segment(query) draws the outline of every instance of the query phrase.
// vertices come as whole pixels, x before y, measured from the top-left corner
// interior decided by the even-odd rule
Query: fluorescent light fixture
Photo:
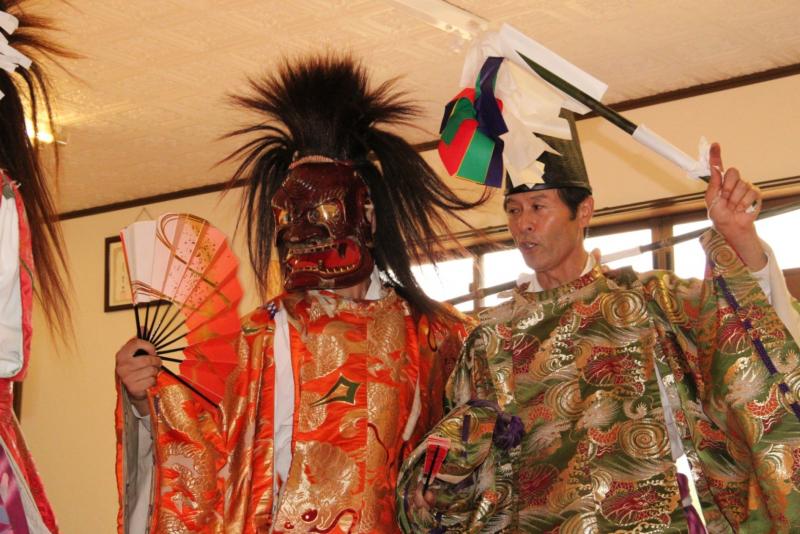
[[[469,40],[488,29],[489,21],[472,13],[443,0],[389,0],[393,3],[400,5],[411,10],[418,16],[430,24],[446,32],[458,34],[462,39]]]

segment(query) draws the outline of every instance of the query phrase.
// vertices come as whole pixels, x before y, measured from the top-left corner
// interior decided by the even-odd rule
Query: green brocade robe
[[[420,506],[426,446],[424,441],[405,461],[398,486],[398,519],[404,532],[526,532],[571,534],[601,532],[684,532],[688,530],[664,413],[671,411],[688,459],[708,532],[800,532],[800,409],[800,362],[798,348],[749,272],[722,238],[712,230],[701,238],[710,265],[706,280],[682,280],[663,270],[638,275],[629,269],[606,273],[597,268],[567,286],[536,293],[516,291],[511,300],[493,309],[467,340],[448,386],[449,414],[428,434],[450,439],[450,447],[441,469],[429,486],[436,499],[433,507]],[[525,429],[520,443],[503,449],[494,429],[499,410],[505,420],[517,415]],[[669,406],[664,407],[657,376],[661,376]],[[469,405],[473,399],[489,400],[498,406]],[[739,303],[735,311],[725,290]],[[755,347],[760,343],[766,350],[762,356]]]

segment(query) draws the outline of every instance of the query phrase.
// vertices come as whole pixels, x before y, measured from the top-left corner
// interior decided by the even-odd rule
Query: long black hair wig
[[[26,105],[35,134],[40,124],[47,124],[54,132],[49,92],[49,82],[41,63],[42,59],[53,60],[60,57],[76,57],[72,53],[47,39],[47,34],[53,30],[51,21],[25,11],[26,1],[0,0],[0,9],[17,17],[20,26],[10,36],[2,30],[10,45],[33,60],[29,69],[18,67],[12,74],[0,69],[0,89],[5,95],[0,101],[0,167],[4,168],[12,179],[17,181],[31,231],[32,250],[36,265],[35,292],[52,330],[64,334],[69,330],[69,306],[65,251],[54,204],[40,157],[41,146],[36,136],[29,137],[26,128]]]
[[[327,54],[308,57],[298,61],[286,61],[274,72],[261,79],[250,79],[249,94],[232,96],[234,104],[261,115],[262,122],[231,132],[228,136],[250,135],[249,140],[228,158],[242,158],[231,184],[247,181],[241,222],[245,222],[251,264],[264,294],[275,229],[270,200],[286,178],[290,163],[299,156],[316,155],[355,162],[369,189],[377,223],[373,251],[374,259],[384,278],[420,313],[442,313],[440,305],[425,295],[412,274],[412,263],[437,262],[442,235],[451,235],[444,214],[449,213],[469,226],[456,212],[472,208],[486,201],[487,193],[474,201],[464,200],[451,189],[407,142],[387,128],[410,124],[419,114],[419,109],[394,87],[394,80],[371,88],[365,67],[350,57]]]

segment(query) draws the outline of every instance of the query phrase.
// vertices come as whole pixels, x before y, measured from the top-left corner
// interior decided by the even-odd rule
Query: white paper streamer
[[[26,56],[10,46],[7,39],[4,35],[0,34],[0,67],[9,73],[13,73],[19,65],[26,69],[30,68],[32,61]],[[9,35],[13,34],[18,28],[19,22],[15,16],[4,11],[0,11],[0,27]],[[5,95],[0,91],[0,100]]]
[[[710,144],[704,136],[701,136],[698,145],[698,162],[697,160],[698,167],[694,170],[688,171],[688,175],[693,178],[698,178],[710,176],[710,165],[709,161],[710,153]]]
[[[8,35],[13,34],[17,30],[19,23],[18,19],[13,15],[4,11],[0,11],[0,26]]]
[[[14,72],[18,66],[28,69],[31,66],[32,62],[28,57],[18,51],[8,44],[8,40],[4,36],[0,35],[0,68],[10,73]]]

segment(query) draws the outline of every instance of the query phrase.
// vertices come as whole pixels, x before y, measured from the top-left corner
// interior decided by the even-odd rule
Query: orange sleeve
[[[451,308],[452,318],[432,320],[425,315],[418,321],[418,329],[420,372],[420,389],[421,411],[417,426],[409,442],[413,448],[422,438],[444,415],[444,402],[445,386],[450,374],[454,368],[464,342],[469,332],[477,325],[477,321]]]

